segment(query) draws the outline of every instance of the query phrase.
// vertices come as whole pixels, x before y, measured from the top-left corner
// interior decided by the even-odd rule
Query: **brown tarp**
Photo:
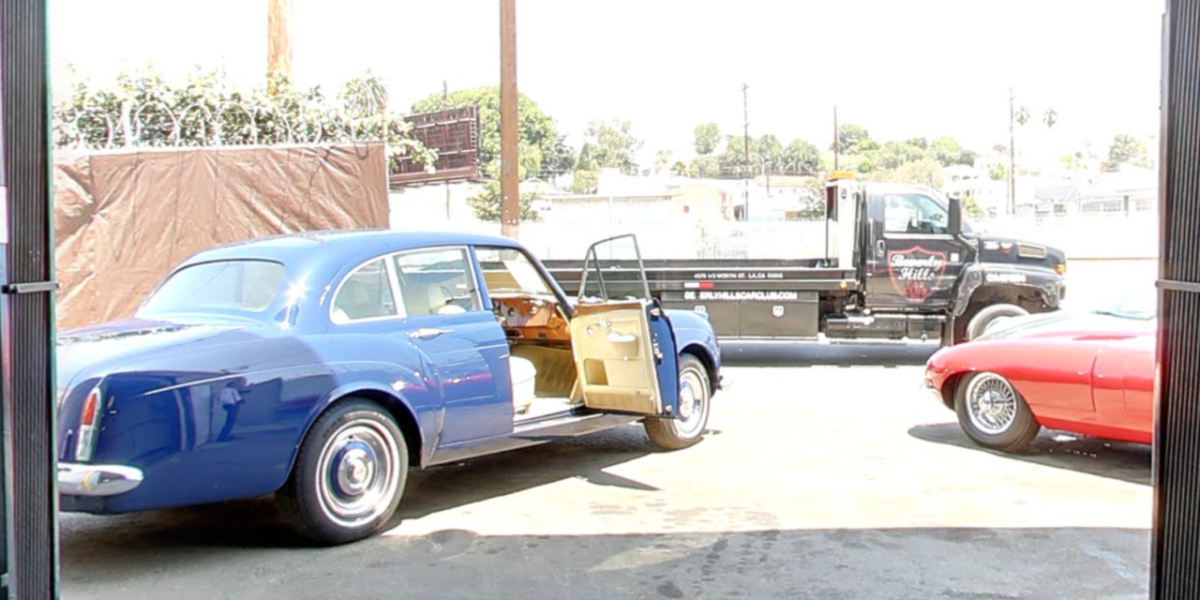
[[[56,267],[61,289],[58,293],[57,327],[65,329],[131,316],[149,292],[178,263],[194,253],[214,245],[287,232],[388,227],[388,191],[385,148],[380,144],[348,144],[331,146],[284,146],[177,149],[56,155],[54,169]]]

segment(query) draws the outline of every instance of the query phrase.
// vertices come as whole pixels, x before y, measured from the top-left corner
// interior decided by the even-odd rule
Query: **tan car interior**
[[[568,321],[555,296],[490,290],[520,289],[508,271],[484,269],[484,276],[497,318],[507,335],[511,349],[510,364],[514,393],[515,422],[519,422],[565,411],[584,403],[593,408],[657,414],[659,403],[655,363],[649,355],[649,329],[644,310],[639,302],[611,303],[578,306],[575,319]]]

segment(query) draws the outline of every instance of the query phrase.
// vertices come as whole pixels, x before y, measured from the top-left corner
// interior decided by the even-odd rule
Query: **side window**
[[[898,234],[947,234],[948,215],[945,209],[928,197],[914,194],[892,194],[884,196],[885,204],[884,223],[885,233]]]
[[[510,293],[548,295],[553,293],[541,273],[525,254],[515,249],[486,247],[476,247],[476,256],[480,264],[485,284],[489,293]]]
[[[338,324],[368,319],[398,316],[396,303],[392,291],[386,267],[385,259],[381,258],[364,265],[348,275],[341,285],[332,304],[332,320]]]
[[[473,272],[467,251],[463,248],[438,248],[405,252],[394,255],[394,263],[406,312],[410,316],[437,314],[458,314],[481,310],[481,302],[474,281]]]

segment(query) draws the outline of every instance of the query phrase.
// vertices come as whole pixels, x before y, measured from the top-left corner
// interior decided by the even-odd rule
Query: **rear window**
[[[269,307],[281,292],[285,276],[285,266],[278,262],[261,260],[231,260],[203,263],[184,268],[171,276],[160,286],[138,311],[139,315],[162,313],[192,313],[208,311],[258,313]]]

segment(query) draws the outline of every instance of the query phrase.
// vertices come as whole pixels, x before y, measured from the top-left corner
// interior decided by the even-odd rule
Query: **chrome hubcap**
[[[397,482],[400,475],[399,452],[394,438],[381,424],[364,419],[345,424],[334,433],[325,444],[318,467],[317,494],[323,512],[331,520],[345,527],[357,527],[374,519],[384,513],[397,493]]]
[[[681,373],[678,399],[679,411],[679,418],[673,422],[679,435],[689,437],[696,435],[703,426],[705,412],[707,408],[707,390],[701,376],[693,370],[689,369]]]
[[[1015,392],[1007,381],[995,374],[985,373],[975,377],[970,383],[966,394],[968,414],[972,424],[980,430],[988,434],[1001,434],[1010,427],[1015,419],[1017,408],[1017,400]]]

